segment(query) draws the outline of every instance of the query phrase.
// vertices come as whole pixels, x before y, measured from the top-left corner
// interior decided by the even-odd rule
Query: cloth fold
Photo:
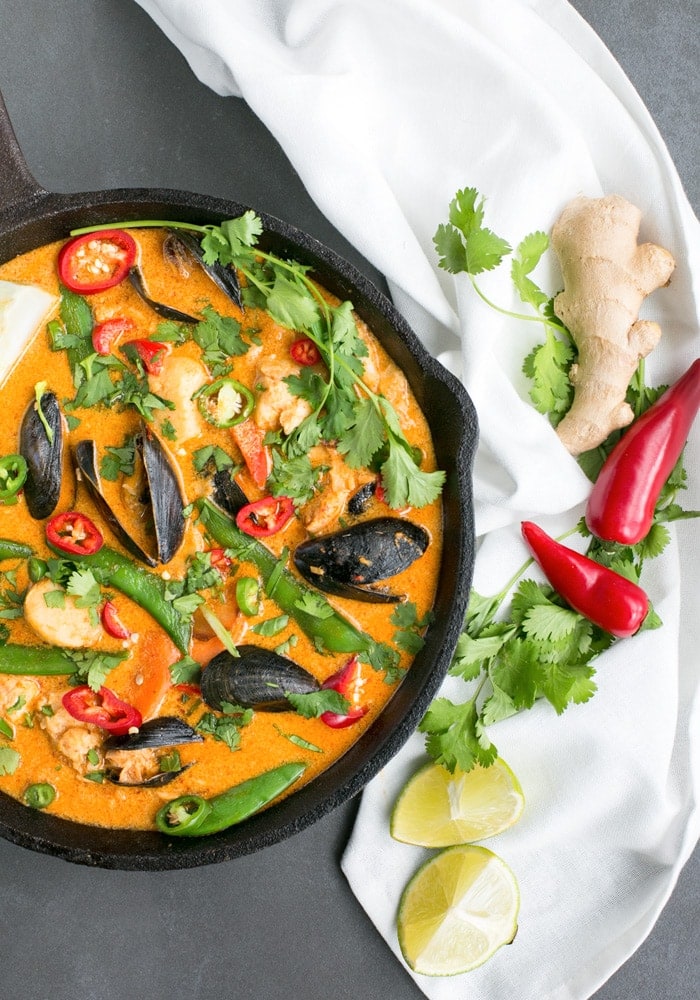
[[[640,207],[644,238],[669,248],[678,262],[671,284],[644,303],[642,316],[662,322],[663,340],[646,363],[650,382],[672,382],[698,353],[698,303],[700,299],[700,229],[660,135],[634,89],[606,47],[565,0],[291,0],[137,0],[185,56],[198,78],[221,95],[241,96],[276,137],[316,203],[338,230],[385,274],[395,303],[432,353],[461,376],[478,409],[481,436],[475,471],[475,509],[479,548],[474,584],[481,593],[497,592],[524,557],[518,529],[522,517],[536,517],[543,527],[574,524],[591,486],[528,399],[521,362],[539,336],[535,327],[497,314],[477,298],[467,280],[439,271],[432,237],[457,189],[474,186],[487,198],[488,226],[514,245],[531,230],[549,230],[564,204],[578,194],[619,193]],[[663,557],[648,564],[644,583],[665,626],[617,644],[598,661],[596,697],[559,718],[545,704],[500,724],[493,738],[523,784],[528,804],[520,824],[488,845],[512,865],[522,888],[521,930],[514,944],[464,979],[415,979],[429,998],[576,1000],[589,996],[647,936],[700,832],[700,661],[698,650],[700,574],[692,555],[693,522],[679,524]],[[353,890],[397,956],[395,913],[401,889],[423,858],[421,850],[393,842],[388,834],[388,815],[400,786],[424,758],[422,739],[416,735],[366,789],[342,866]],[[483,276],[483,290],[506,309],[518,307],[506,266]],[[700,435],[694,431],[686,453],[690,484],[683,505],[700,508]],[[536,272],[542,288],[559,288],[556,266],[549,257]],[[460,680],[447,679],[442,693],[461,699]]]

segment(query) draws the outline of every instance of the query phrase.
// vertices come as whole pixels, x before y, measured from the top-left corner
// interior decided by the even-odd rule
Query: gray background
[[[0,1000],[122,1000],[138,996],[177,1000],[239,998],[250,1000],[337,1000],[360,997],[387,1000],[420,1000],[422,995],[382,941],[347,887],[338,865],[357,807],[352,801],[302,834],[260,854],[211,868],[153,875],[88,870],[0,842]],[[197,82],[180,55],[132,0],[0,0],[0,86],[31,171],[48,190],[69,191],[118,186],[155,186],[196,190],[240,201],[283,218],[330,244],[376,279],[372,271],[319,214],[271,136],[239,100],[219,98]],[[613,51],[646,102],[670,148],[696,212],[700,203],[697,120],[699,88],[699,0],[575,0],[574,4]],[[652,935],[632,958],[597,994],[598,1000],[682,1000],[700,995],[700,851],[695,852]],[[543,942],[542,962],[557,942]]]

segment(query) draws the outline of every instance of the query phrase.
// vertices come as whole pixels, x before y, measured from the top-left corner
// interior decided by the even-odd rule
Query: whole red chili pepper
[[[644,538],[652,526],[657,500],[684,447],[691,426],[700,407],[700,359],[697,359],[680,379],[661,396],[630,428],[617,443],[605,462],[589,497],[585,518],[589,528],[598,538],[632,546]]]
[[[527,521],[522,523],[522,533],[534,556],[551,585],[572,608],[604,630],[619,638],[629,637],[639,630],[649,610],[649,602],[646,594],[638,585],[610,569],[556,541],[535,524]]]

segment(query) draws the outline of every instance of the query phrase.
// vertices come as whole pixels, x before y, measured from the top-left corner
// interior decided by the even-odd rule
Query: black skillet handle
[[[6,209],[45,193],[44,189],[35,180],[28,168],[14,132],[2,94],[0,94],[0,210]]]

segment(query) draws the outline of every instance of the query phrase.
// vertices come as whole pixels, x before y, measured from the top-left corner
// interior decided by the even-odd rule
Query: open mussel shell
[[[249,503],[249,499],[227,469],[223,469],[215,473],[213,480],[213,501],[234,519],[240,509]]]
[[[151,298],[146,290],[144,279],[138,267],[132,266],[129,272],[129,280],[133,288],[144,302],[163,319],[175,322],[194,324],[200,322],[197,318]]]
[[[210,707],[221,711],[222,702],[263,711],[279,711],[292,710],[286,697],[287,693],[304,694],[318,691],[320,686],[317,680],[301,666],[273,651],[252,645],[242,645],[238,647],[239,657],[234,657],[227,651],[220,652],[202,671],[201,682],[201,693],[203,701]]]
[[[203,742],[204,737],[183,720],[175,716],[163,716],[144,721],[136,732],[119,735],[111,735],[105,741],[104,750],[120,750],[133,751],[147,749],[155,749],[192,743],[199,743]]]
[[[404,596],[377,589],[372,589],[371,585],[394,576],[406,569],[426,551],[430,540],[428,532],[421,526],[402,518],[386,516],[365,521],[330,534],[305,541],[298,546],[294,553],[294,565],[305,579],[324,592],[370,603],[394,603],[402,600]]]
[[[38,402],[32,402],[25,412],[20,428],[19,451],[27,463],[27,477],[23,487],[23,492],[29,512],[33,518],[40,520],[49,517],[57,506],[61,490],[63,471],[63,451],[64,447],[63,418],[56,395],[45,391]],[[38,411],[38,405],[50,430],[49,435]]]
[[[192,765],[188,763],[173,770],[158,771],[138,781],[126,781],[121,778],[123,768],[108,760],[110,752],[134,752],[170,748],[187,744],[203,742],[204,737],[183,720],[174,716],[165,716],[145,721],[137,732],[108,737],[104,745],[108,761],[105,771],[105,776],[110,782],[125,787],[161,787],[168,784],[180,775]]]
[[[181,545],[185,530],[185,520],[183,512],[185,502],[179,478],[162,443],[144,424],[142,430],[136,439],[136,446],[142,462],[147,486],[146,495],[142,499],[141,516],[153,540],[153,545],[148,550],[134,539],[133,530],[119,518],[105,496],[99,470],[97,447],[93,440],[84,440],[78,443],[74,450],[74,460],[83,480],[87,484],[106,517],[127,550],[140,560],[151,566],[170,561]]]
[[[171,252],[179,254],[183,251],[193,257],[204,270],[210,278],[234,303],[239,309],[243,308],[240,286],[236,272],[233,268],[226,267],[217,262],[213,263],[205,263],[204,256],[200,241],[195,234],[183,229],[178,230],[171,230],[167,238],[167,242]]]

